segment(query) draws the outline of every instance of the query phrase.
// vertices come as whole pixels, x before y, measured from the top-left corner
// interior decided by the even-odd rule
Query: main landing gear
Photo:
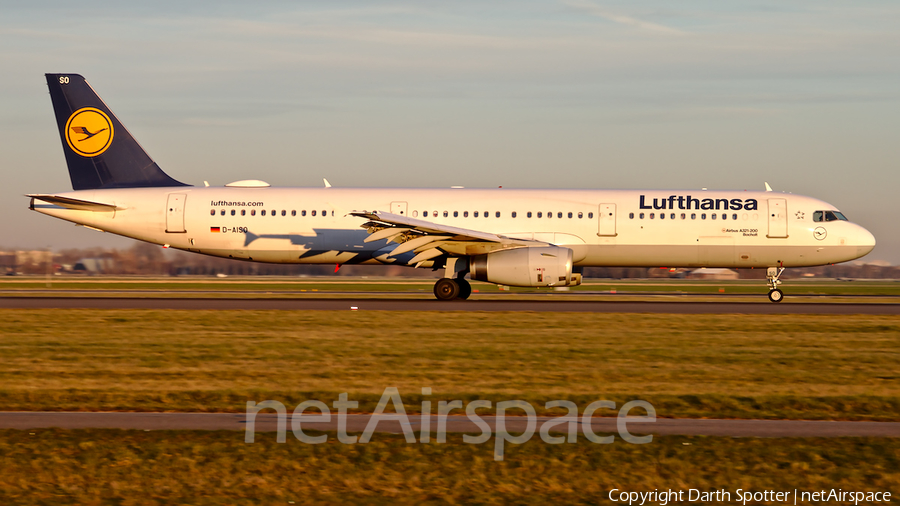
[[[441,278],[434,284],[434,294],[438,300],[448,301],[449,300],[460,299],[465,300],[472,294],[472,288],[468,281],[463,278]]]
[[[779,279],[780,275],[784,272],[785,268],[783,267],[769,267],[767,270],[767,277],[769,288],[768,298],[771,302],[776,303],[781,302],[784,297],[784,293],[777,287],[782,283]]]

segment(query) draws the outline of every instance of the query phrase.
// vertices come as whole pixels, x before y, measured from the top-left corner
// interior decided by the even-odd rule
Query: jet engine
[[[581,284],[581,275],[577,273],[573,274],[573,251],[567,248],[552,246],[546,247],[526,247],[496,251],[470,257],[469,269],[472,279],[503,285],[525,287],[554,286],[568,286]]]

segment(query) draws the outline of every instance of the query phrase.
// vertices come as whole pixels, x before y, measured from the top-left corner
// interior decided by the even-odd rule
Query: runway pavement
[[[443,301],[420,299],[382,298],[136,298],[120,297],[114,298],[92,297],[0,297],[0,308],[24,309],[29,308],[56,309],[72,308],[91,309],[109,309],[256,310],[337,310],[424,311],[516,311],[549,312],[648,313],[699,314],[851,314],[900,315],[900,303],[859,303],[805,302],[773,304],[764,299],[759,302],[725,301],[718,302],[700,301],[620,301],[602,300],[598,301],[570,300],[492,300]]]
[[[652,423],[627,422],[628,431],[635,434],[676,435],[692,435],[741,437],[900,437],[900,422],[756,420],[698,419],[659,419]],[[47,428],[77,429],[100,428],[141,430],[246,430],[246,415],[242,413],[144,413],[122,412],[0,412],[0,429],[29,430]],[[467,416],[447,416],[447,432],[481,433],[481,429]],[[301,417],[301,427],[310,430],[335,431],[337,427],[337,415],[333,414],[329,423],[317,422],[318,415]],[[273,413],[260,413],[255,417],[255,432],[271,432],[277,430],[277,416]],[[618,433],[617,418],[592,418],[591,423],[594,433]],[[347,415],[347,432],[362,433],[373,414]],[[510,432],[524,432],[527,421],[526,417],[506,417],[506,430]],[[385,419],[377,423],[376,432],[402,433],[399,422]],[[419,431],[422,426],[422,415],[409,415],[412,431]],[[537,432],[547,420],[570,420],[565,418],[537,417]],[[494,416],[480,416],[492,429],[497,425]],[[437,430],[437,416],[431,416],[430,433]],[[556,426],[554,432],[565,432],[566,424]],[[286,430],[291,431],[291,419],[286,419]],[[579,433],[582,426],[579,420]]]

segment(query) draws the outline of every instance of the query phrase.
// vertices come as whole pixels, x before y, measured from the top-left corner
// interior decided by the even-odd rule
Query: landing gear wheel
[[[784,295],[777,285],[781,284],[780,275],[784,272],[785,268],[783,266],[779,267],[767,267],[767,282],[769,289],[768,297],[771,302],[776,303],[783,301]]]
[[[462,278],[457,278],[456,281],[459,287],[459,293],[458,298],[462,300],[466,300],[472,293],[472,289],[470,283],[466,280]]]
[[[782,301],[784,297],[783,292],[779,289],[774,289],[769,291],[768,296],[769,300],[774,303],[778,303]]]
[[[460,294],[460,287],[457,282],[450,278],[441,278],[435,283],[434,290],[434,294],[438,300],[448,301],[458,298]]]

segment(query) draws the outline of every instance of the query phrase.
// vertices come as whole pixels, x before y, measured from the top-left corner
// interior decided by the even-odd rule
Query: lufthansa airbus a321
[[[171,178],[151,159],[81,75],[48,73],[46,77],[74,192],[29,195],[32,210],[88,227],[156,244],[208,255],[259,262],[321,264],[388,264],[445,271],[433,290],[439,300],[467,299],[472,291],[466,278],[498,284],[525,287],[577,286],[585,266],[766,268],[770,301],[783,300],[779,277],[786,267],[816,266],[849,261],[864,256],[875,247],[875,238],[865,228],[849,221],[835,206],[811,197],[768,191],[606,190],[343,188],[274,188],[260,180],[239,181],[220,187],[193,187]]]

